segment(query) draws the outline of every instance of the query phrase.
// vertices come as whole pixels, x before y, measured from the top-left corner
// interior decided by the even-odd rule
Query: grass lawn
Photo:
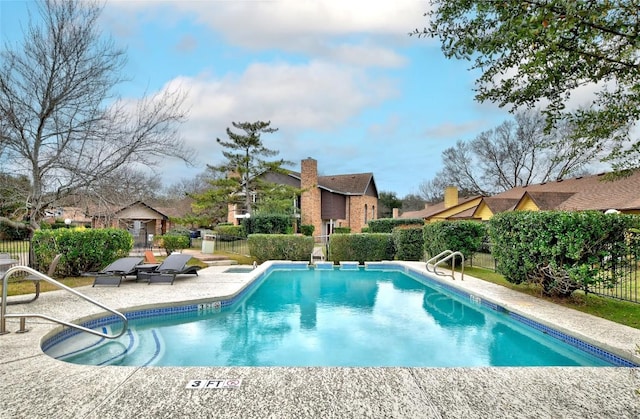
[[[245,256],[240,254],[227,252],[222,252],[216,251],[215,254],[224,256],[231,260],[233,260],[237,262],[237,264],[242,265],[252,265],[255,259],[249,256]]]
[[[543,296],[539,287],[528,284],[523,284],[515,285],[506,281],[502,275],[486,269],[471,267],[465,267],[465,273],[480,279],[500,285],[516,291],[524,293],[553,302],[560,305],[635,328],[640,329],[640,304],[632,303],[609,298],[602,297],[591,294],[586,295],[580,291],[575,291],[570,298],[566,299],[551,298]]]

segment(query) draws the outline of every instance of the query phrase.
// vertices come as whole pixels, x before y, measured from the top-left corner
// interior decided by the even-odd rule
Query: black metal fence
[[[605,262],[606,269],[600,269],[598,272],[598,280],[594,283],[589,285],[585,291],[591,293],[603,296],[636,303],[640,303],[639,282],[638,266],[640,262],[637,254],[630,254],[625,257]]]
[[[217,234],[215,237],[214,251],[219,252],[225,252],[238,254],[242,255],[249,256],[249,251],[247,239],[243,237]]]
[[[490,253],[486,252],[477,252],[470,258],[465,260],[465,266],[482,268],[494,271],[497,271],[497,267],[495,259]]]
[[[616,299],[636,303],[640,303],[640,278],[639,269],[640,261],[637,254],[630,254],[623,258],[620,258],[614,261],[609,261],[599,268],[597,279],[594,283],[588,285],[584,290],[585,292]],[[470,258],[465,261],[465,266],[483,268],[497,272],[497,264],[493,256],[485,251],[476,253]]]

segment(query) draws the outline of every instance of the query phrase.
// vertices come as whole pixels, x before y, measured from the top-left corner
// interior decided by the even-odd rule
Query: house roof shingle
[[[362,195],[366,193],[367,189],[372,183],[375,184],[372,172],[366,172],[368,173],[363,173],[336,175],[318,176],[318,186],[331,192],[340,193],[346,195]],[[288,175],[298,180],[301,180],[301,175],[299,172],[289,171]]]
[[[560,210],[571,211],[594,210],[605,211],[609,209],[615,209],[621,211],[640,211],[640,169],[625,177],[610,177],[603,173],[599,174],[512,188],[506,191],[490,197],[483,197],[481,202],[485,204],[493,214],[514,210],[527,196],[541,210]],[[444,203],[440,202],[418,211],[409,211],[402,214],[400,218],[432,218],[445,210]],[[477,217],[478,205],[471,209],[462,207],[460,211],[448,217],[457,219]],[[461,206],[467,202],[478,197],[460,199],[457,206]]]
[[[491,211],[493,213],[504,212],[513,209],[521,199],[517,198],[502,198],[495,196],[491,197],[484,197],[483,201]]]
[[[373,173],[361,173],[359,174],[351,174],[322,176],[318,176],[318,183],[320,187],[323,187],[333,192],[338,192],[350,195],[360,195],[365,194],[370,184],[373,180]]]
[[[606,211],[607,209],[628,210],[640,209],[640,171],[637,171],[628,176],[609,180],[605,173],[581,177],[514,188],[496,195],[492,198],[501,198],[520,199],[526,191],[538,206],[538,199],[542,209],[571,210],[575,211],[584,210],[599,210]]]
[[[540,210],[552,210],[558,207],[564,202],[576,193],[570,192],[531,192],[527,191],[523,196],[520,201],[527,195],[536,205]]]

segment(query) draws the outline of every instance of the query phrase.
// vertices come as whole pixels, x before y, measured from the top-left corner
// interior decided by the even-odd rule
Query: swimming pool
[[[450,292],[447,287],[415,272],[403,271],[392,264],[379,264],[367,269],[358,268],[346,271],[335,269],[273,269],[264,274],[239,299],[163,309],[163,316],[157,317],[148,312],[126,313],[131,320],[129,333],[116,341],[102,342],[84,334],[49,338],[42,348],[51,356],[69,362],[98,365],[223,366],[529,366],[628,365],[610,354],[599,357],[601,351],[579,341],[576,346],[592,351],[592,355],[548,335],[559,335],[529,321],[530,327],[518,318],[479,298]],[[570,337],[559,336],[565,340],[575,343]]]

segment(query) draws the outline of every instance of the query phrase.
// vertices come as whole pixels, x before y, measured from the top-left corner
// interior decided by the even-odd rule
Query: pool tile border
[[[416,269],[393,262],[367,262],[364,269],[377,270],[390,270],[401,271],[419,281],[433,283],[462,298],[495,311],[500,312],[521,323],[592,355],[619,367],[640,367],[640,365],[582,340],[562,332],[519,314],[486,299],[442,281],[437,280]],[[213,309],[219,310],[233,305],[255,290],[266,276],[274,270],[281,269],[309,269],[310,265],[306,262],[274,262],[261,272],[234,296],[228,299],[213,301],[212,303],[179,305],[131,311],[124,313],[129,320],[165,315],[185,313],[202,310]],[[75,329],[66,329],[45,340],[41,345],[44,352],[53,346],[81,332]],[[120,322],[120,317],[113,315],[91,320],[80,324],[85,327],[90,328],[101,327]],[[353,263],[349,262],[347,269],[353,269]]]

